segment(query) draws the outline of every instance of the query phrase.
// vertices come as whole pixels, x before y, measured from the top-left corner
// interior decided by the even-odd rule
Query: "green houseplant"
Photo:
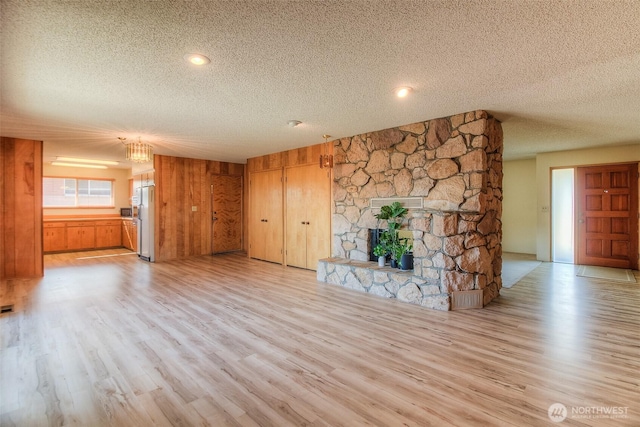
[[[399,237],[399,231],[408,212],[408,209],[404,208],[400,202],[394,202],[390,205],[381,206],[379,213],[374,216],[378,219],[378,222],[385,220],[387,221],[387,230],[382,233],[380,237],[380,241],[391,256],[391,266],[396,268],[401,256],[405,251]]]
[[[398,247],[396,256],[399,261],[399,266],[401,270],[409,270],[413,269],[413,261],[412,244],[409,238],[400,239]]]
[[[374,247],[373,251],[374,255],[378,257],[378,266],[383,267],[385,264],[386,260],[386,256],[387,256],[389,252],[385,244],[381,243],[380,243]]]

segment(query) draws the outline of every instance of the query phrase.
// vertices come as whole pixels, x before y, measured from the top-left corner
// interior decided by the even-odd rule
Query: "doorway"
[[[551,182],[552,190],[551,211],[552,253],[551,252],[553,262],[573,264],[575,259],[574,250],[574,181],[575,168],[564,168],[562,169],[553,169]]]
[[[609,267],[638,269],[638,163],[552,169],[551,186],[551,205],[552,261],[556,262]]]

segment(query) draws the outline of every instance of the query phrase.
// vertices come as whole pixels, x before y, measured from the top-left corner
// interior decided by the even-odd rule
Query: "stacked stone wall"
[[[367,261],[369,256],[369,228],[385,227],[375,217],[377,210],[370,207],[370,198],[423,197],[424,209],[411,209],[404,227],[413,233],[415,283],[422,294],[419,299],[417,295],[409,301],[449,310],[451,292],[482,289],[485,305],[498,295],[501,287],[502,254],[501,250],[502,180],[502,129],[499,122],[484,111],[480,110],[341,139],[334,142],[333,237],[332,252],[334,257],[357,261]],[[340,280],[330,274],[334,270],[329,266],[321,280],[333,282]]]

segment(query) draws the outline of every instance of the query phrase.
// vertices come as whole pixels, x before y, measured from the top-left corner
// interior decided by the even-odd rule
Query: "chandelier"
[[[325,142],[321,148],[321,152],[319,160],[319,164],[320,168],[333,168],[333,155],[329,152],[327,140],[331,135],[324,134]]]
[[[152,146],[145,142],[142,142],[139,136],[137,141],[130,142],[126,142],[126,138],[120,137],[118,138],[125,146],[125,156],[126,160],[131,161],[137,163],[146,163],[151,161],[153,157],[153,153]]]

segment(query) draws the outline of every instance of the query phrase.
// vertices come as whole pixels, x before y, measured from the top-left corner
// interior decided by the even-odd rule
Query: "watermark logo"
[[[552,403],[548,409],[548,417],[552,422],[559,423],[568,418],[575,419],[623,419],[628,418],[628,407],[608,406],[574,406],[569,410],[563,403]]]
[[[565,420],[568,414],[568,410],[567,410],[566,406],[561,403],[554,403],[548,407],[548,416],[551,421],[557,423],[561,422]]]

